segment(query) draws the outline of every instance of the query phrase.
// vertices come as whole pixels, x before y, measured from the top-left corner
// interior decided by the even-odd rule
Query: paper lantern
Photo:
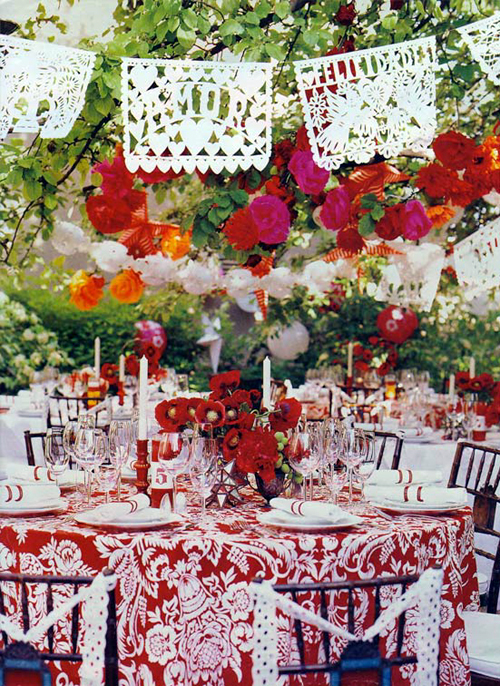
[[[392,305],[382,311],[377,318],[377,326],[382,337],[386,340],[400,345],[413,335],[414,331],[418,328],[419,322],[417,315],[411,309],[405,309]]]
[[[284,360],[293,360],[308,349],[309,343],[309,334],[307,329],[302,323],[295,321],[290,326],[275,332],[275,335],[268,336],[267,341],[267,345],[269,350],[274,357]]]
[[[141,320],[135,324],[136,331],[135,340],[135,347],[139,356],[146,355],[149,359],[153,358],[159,360],[167,345],[167,336],[164,329],[159,323],[149,320]]]

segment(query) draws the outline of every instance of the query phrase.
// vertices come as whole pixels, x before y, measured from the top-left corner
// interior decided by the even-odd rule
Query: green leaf
[[[260,0],[255,8],[255,11],[257,15],[261,18],[265,18],[267,15],[271,13],[272,9],[271,5],[266,1],[268,0]]]
[[[198,248],[202,248],[206,245],[207,237],[205,232],[201,228],[200,224],[195,224],[193,228],[192,236],[191,241],[194,246]]]
[[[274,11],[277,16],[281,19],[283,19],[288,16],[289,16],[290,12],[290,3],[286,1],[282,0],[276,4]]]
[[[260,21],[259,17],[256,12],[252,11],[248,12],[244,15],[245,22],[256,26],[259,25]]]
[[[315,46],[317,42],[317,32],[313,30],[306,30],[302,35],[302,37],[305,43],[310,46]]]
[[[361,217],[359,223],[358,230],[361,236],[365,237],[369,235],[374,231],[375,227],[375,223],[370,215],[371,214],[366,214]]]
[[[242,25],[235,19],[232,18],[225,21],[221,26],[219,30],[221,36],[239,35],[244,33],[244,29]]]
[[[28,200],[33,201],[40,197],[42,193],[42,186],[39,182],[26,177],[24,185],[24,193]]]
[[[239,189],[230,189],[230,195],[234,202],[238,205],[243,206],[248,203],[248,195],[245,190]]]
[[[378,204],[378,200],[377,196],[373,193],[369,193],[362,196],[360,203],[362,208],[365,209],[372,209]]]
[[[382,205],[379,204],[374,207],[370,213],[371,217],[376,221],[379,221],[385,214],[385,210]]]
[[[198,18],[196,13],[190,8],[183,11],[182,14],[182,19],[188,28],[197,29],[198,25]]]
[[[269,57],[273,58],[279,61],[284,59],[286,54],[284,47],[281,45],[273,43],[266,43],[265,50]]]
[[[196,35],[194,31],[190,30],[186,30],[181,27],[179,27],[177,31],[177,39],[179,43],[183,48],[188,49],[195,43],[196,39]]]
[[[208,218],[212,225],[216,227],[218,226],[220,222],[218,212],[218,208],[213,207],[208,213]]]

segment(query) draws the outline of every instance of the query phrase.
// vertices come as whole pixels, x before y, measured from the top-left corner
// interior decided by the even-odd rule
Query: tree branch
[[[95,136],[102,127],[111,119],[111,115],[108,114],[96,125],[90,134],[84,146],[67,172],[58,180],[57,185],[58,186],[62,185],[71,175],[74,171],[94,140]]]

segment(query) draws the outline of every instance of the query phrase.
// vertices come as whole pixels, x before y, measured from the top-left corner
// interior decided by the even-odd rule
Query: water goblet
[[[218,472],[218,458],[217,441],[214,439],[199,437],[194,437],[191,443],[191,453],[189,465],[189,470],[191,482],[194,488],[200,493],[201,499],[201,519],[205,515],[206,509],[206,499],[211,493],[217,478]]]
[[[306,432],[295,432],[292,436],[290,442],[289,462],[292,468],[303,476],[304,480],[304,500],[307,500],[307,480],[319,466],[322,450],[322,442],[319,435]]]
[[[347,482],[349,471],[346,465],[339,460],[335,458],[327,464],[324,474],[325,483],[331,495],[332,503],[336,505],[338,504],[338,496]]]
[[[44,453],[46,465],[50,473],[54,478],[56,482],[59,476],[67,469],[69,461],[70,455],[65,449],[63,439],[63,432],[59,429],[49,428],[47,432],[45,440]]]
[[[361,501],[356,505],[356,509],[363,509],[363,504],[366,504],[365,489],[366,482],[376,469],[375,452],[375,435],[366,433],[361,440],[361,457],[357,464],[354,467],[354,474],[361,487]]]
[[[164,469],[172,476],[173,486],[173,509],[174,513],[176,509],[177,483],[177,476],[185,471],[190,459],[190,447],[189,440],[182,433],[165,433],[160,440],[158,448],[158,459],[162,464]]]
[[[97,478],[105,493],[105,499],[106,505],[110,500],[110,493],[117,484],[120,473],[120,469],[113,464],[101,464],[96,474]]]
[[[118,474],[117,481],[117,498],[119,502],[121,498],[121,471],[123,467],[127,462],[130,454],[132,443],[132,426],[131,422],[124,420],[114,420],[110,422],[109,435],[109,446],[110,460],[116,468]]]
[[[87,504],[90,505],[91,499],[91,472],[95,465],[103,462],[107,452],[106,438],[102,430],[89,428],[78,428],[75,443],[75,456],[78,463],[85,471],[85,486],[86,490]]]

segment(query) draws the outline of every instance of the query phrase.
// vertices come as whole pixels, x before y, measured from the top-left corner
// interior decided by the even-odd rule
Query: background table
[[[469,683],[463,624],[458,612],[477,603],[477,588],[472,541],[472,519],[467,509],[455,515],[438,517],[406,516],[389,521],[377,515],[368,516],[362,527],[319,535],[290,533],[263,528],[255,519],[262,507],[261,498],[255,495],[246,504],[231,510],[210,510],[203,524],[190,524],[186,528],[130,533],[105,532],[77,526],[70,514],[22,519],[0,518],[0,570],[42,574],[91,575],[109,565],[118,574],[117,601],[121,686],[181,686],[251,684],[252,612],[246,583],[259,574],[275,582],[290,582],[369,578],[383,575],[418,574],[436,563],[444,567],[441,652],[441,681],[442,685],[465,686]],[[69,497],[70,512],[78,507],[76,494]]]

